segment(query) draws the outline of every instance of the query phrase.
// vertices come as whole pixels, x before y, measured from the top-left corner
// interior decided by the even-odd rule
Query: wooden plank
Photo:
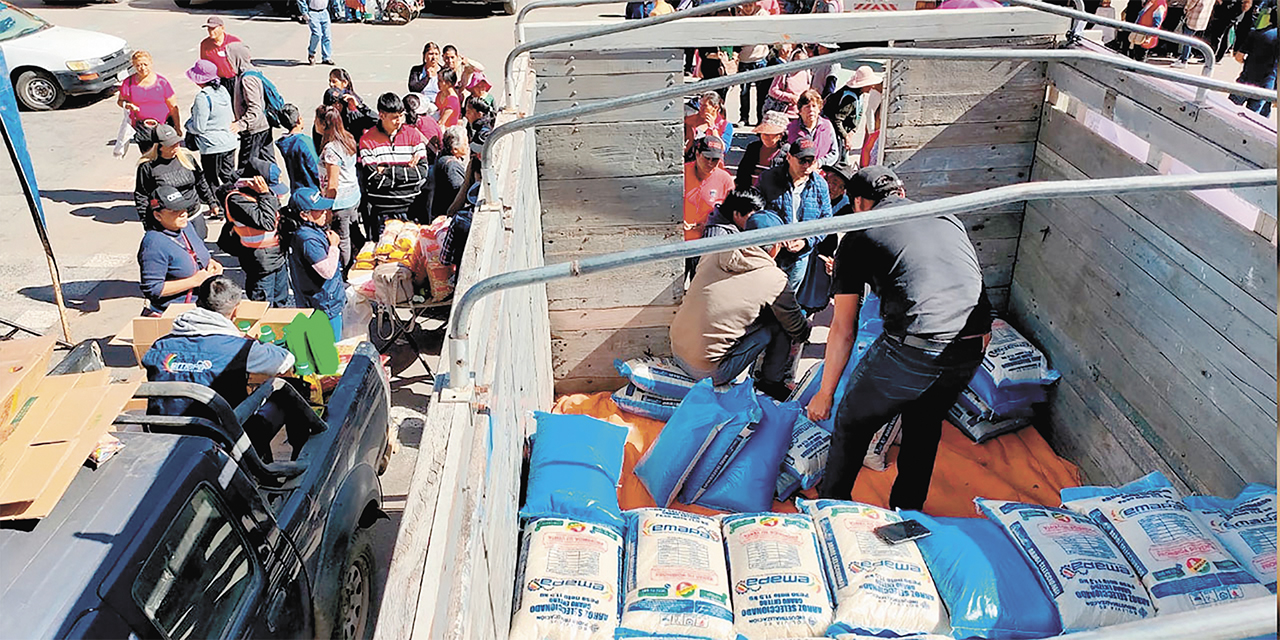
[[[886,131],[886,155],[893,150],[927,147],[957,147],[1011,144],[1036,141],[1039,129],[1039,121],[1032,120],[1021,122],[987,122],[895,127]]]
[[[951,48],[955,49],[964,48],[1010,48],[1023,49],[1052,48],[1062,37],[1061,31],[1052,34],[1019,36],[1011,37],[993,37],[989,34],[980,37],[964,38],[920,38],[909,42],[895,43],[895,46],[910,47]]]
[[[1051,425],[1046,436],[1056,454],[1068,459],[1080,467],[1082,478],[1087,484],[1110,484],[1114,486],[1145,475],[1149,470],[1141,468],[1105,424],[1085,403],[1073,385],[1074,379],[1063,378],[1050,390],[1049,413]]]
[[[683,129],[679,123],[620,123],[608,124],[553,125],[538,128],[538,170],[541,178],[600,178],[657,175],[677,173],[683,171]]]
[[[1022,90],[988,93],[952,94],[890,94],[886,115],[886,127],[891,130],[895,127],[960,123],[1035,121],[1039,118],[1045,94],[1043,89]]]
[[[969,61],[925,59],[892,60],[889,87],[889,93],[905,91],[911,93],[965,94],[986,91],[1043,90],[1047,83],[1046,63],[1027,61]],[[916,43],[917,46],[944,46],[955,49],[950,44]]]
[[[571,52],[539,50],[531,53],[533,70],[539,79],[557,76],[622,75],[634,73],[653,73],[658,72],[681,73],[683,69],[683,51],[679,49],[666,49],[660,50],[639,49],[627,51],[602,51],[580,50]]]
[[[553,331],[552,340],[553,369],[558,380],[569,378],[613,378],[617,376],[612,363],[615,358],[632,358],[647,354],[662,356],[670,355],[669,327],[633,327],[617,330],[579,331]]]
[[[551,312],[550,321],[553,328],[557,331],[582,331],[616,329],[623,327],[669,327],[679,306],[654,306],[601,309],[570,309]]]
[[[993,288],[1006,287],[1012,282],[1012,273],[1015,265],[1014,261],[1006,261],[1006,262],[983,265],[983,275],[984,287]]]
[[[680,228],[673,223],[647,225],[630,225],[623,227],[608,227],[603,230],[588,226],[568,225],[553,228],[549,226],[543,229],[543,247],[547,263],[561,262],[586,256],[596,255],[656,245],[681,242],[683,237]]]
[[[1200,257],[1273,311],[1277,305],[1277,275],[1275,267],[1275,248],[1251,230],[1242,227],[1202,201],[1188,194],[1165,192],[1122,196],[1122,200],[1196,255]],[[1156,175],[1157,171],[1137,161],[1103,139],[1066,114],[1047,109],[1040,142],[1075,167],[1090,167],[1090,177],[1099,178],[1138,175]]]
[[[926,200],[962,194],[1025,182],[1030,174],[1030,166],[1019,168],[992,168],[957,170],[945,172],[898,173],[906,187],[906,194],[913,199]]]
[[[1010,286],[1004,286],[1000,287],[986,287],[988,298],[997,313],[1003,315],[1008,309],[1010,290]]]
[[[1233,495],[1244,482],[1204,441],[1202,437],[1164,404],[1162,398],[1128,362],[1104,334],[1091,325],[1096,319],[1084,316],[1077,309],[1077,302],[1059,294],[1053,277],[1030,265],[1030,260],[1020,257],[1016,279],[1011,287],[1010,306],[1012,315],[1049,357],[1052,365],[1073,380],[1092,380],[1106,399],[1112,403],[1137,430],[1141,438],[1160,454],[1178,478],[1195,491],[1219,495]],[[1124,423],[1108,420],[1107,425],[1114,435],[1125,429]]]
[[[1053,67],[1053,80],[1058,89],[1080,100],[1104,117],[1194,169],[1201,172],[1246,170],[1275,166],[1274,157],[1268,165],[1259,165],[1219,145],[1217,141],[1207,139],[1128,97],[1115,92],[1068,65],[1058,64]],[[1237,195],[1275,217],[1276,213],[1276,188],[1272,186],[1264,188],[1246,188],[1233,190]]]
[[[981,266],[984,272],[984,280],[990,286],[997,287],[1008,286],[1011,280],[1018,246],[1019,238],[1002,238],[996,239],[973,240],[973,243]]]
[[[590,115],[565,120],[564,122],[578,124],[609,123],[631,123],[646,122],[653,126],[663,122],[682,122],[684,111],[683,104],[675,99],[662,102],[650,102],[632,105]],[[537,106],[537,114],[544,114],[581,105],[600,101],[591,99],[580,100],[558,100],[538,101]]]
[[[1167,354],[1151,344],[1147,336],[1130,326],[1118,305],[1133,304],[1130,299],[1113,304],[1099,283],[1102,270],[1081,252],[1063,253],[1070,245],[1061,234],[1050,234],[1046,243],[1029,226],[1023,237],[1024,249],[1019,255],[1018,277],[1043,305],[1041,317],[1054,317],[1087,355],[1100,376],[1108,376],[1115,394],[1135,410],[1130,420],[1143,419],[1153,427],[1147,438],[1158,437],[1163,443],[1152,440],[1155,449],[1191,459],[1184,470],[1224,496],[1235,491],[1241,478],[1257,479],[1274,473],[1275,461],[1264,464],[1256,452],[1244,452],[1245,458],[1235,454],[1239,443],[1209,436],[1229,429],[1230,422],[1203,397],[1193,382],[1181,378]]]
[[[929,11],[857,12],[829,14],[711,17],[703,17],[680,20],[635,31],[597,37],[549,47],[548,51],[664,49],[692,46],[739,46],[770,42],[876,42],[914,40],[925,38],[983,38],[995,36],[1038,36],[1064,34],[1070,21],[1061,17],[1023,8],[952,9],[943,21]],[[612,22],[598,20],[575,22],[535,22],[524,26],[527,41],[575,33]]]
[[[1091,227],[1096,234],[1108,239],[1125,255],[1190,306],[1201,317],[1274,378],[1277,368],[1276,339],[1277,335],[1276,314],[1226,278],[1119,199],[1113,197],[1073,201],[1068,206],[1086,211],[1099,207],[1110,213],[1112,217],[1096,214],[1091,217]],[[1047,149],[1041,148],[1033,179],[1080,179],[1083,174]]]
[[[1212,100],[1211,106],[1199,107],[1191,103],[1196,90],[1174,83],[1146,77],[1126,71],[1092,63],[1082,62],[1071,65],[1098,83],[1132,99],[1135,103],[1143,105],[1205,139],[1212,141],[1259,166],[1276,167],[1277,143],[1276,132],[1236,114],[1237,110],[1230,104],[1223,106],[1221,100]]]
[[[1093,296],[1105,302],[1105,312],[1112,318],[1133,328],[1133,333],[1143,339],[1126,346],[1133,350],[1151,347],[1164,358],[1156,362],[1166,367],[1150,373],[1171,388],[1182,384],[1192,391],[1171,395],[1170,404],[1184,413],[1192,423],[1205,423],[1218,413],[1234,426],[1245,452],[1251,448],[1242,441],[1269,448],[1276,424],[1275,372],[1268,374],[1219,334],[1211,321],[1202,318],[1110,243],[1110,239],[1089,231],[1090,220],[1079,219],[1072,208],[1056,201],[1033,203],[1028,212],[1027,223],[1053,229],[1037,246],[1035,258],[1047,264],[1062,264],[1060,275],[1064,280],[1081,279]],[[1083,255],[1083,264],[1076,266],[1075,256]],[[1224,452],[1236,448],[1229,444]],[[1054,242],[1053,234],[1062,235]]]
[[[541,206],[542,224],[550,229],[569,227],[607,227],[641,225],[675,225],[682,220],[683,173],[663,175],[619,178],[599,178],[566,180],[546,179],[539,184]]]
[[[1020,236],[1024,212],[1025,204],[1020,202],[981,210],[970,213],[956,215],[964,224],[971,240],[976,241],[984,239],[1007,238],[1016,238]]]
[[[471,431],[463,456],[463,469],[453,490],[457,495],[452,512],[445,511],[450,526],[432,549],[442,555],[441,576],[448,575],[449,579],[441,582],[440,596],[436,601],[431,625],[415,628],[415,636],[429,628],[429,634],[420,636],[429,639],[468,640],[485,636],[482,629],[477,629],[472,603],[487,596],[487,590],[479,593],[474,591],[475,574],[483,570],[484,560],[480,555],[480,522],[489,431],[480,425],[488,417],[468,412],[466,424],[455,424],[453,428]],[[431,556],[429,552],[428,565],[430,569]]]
[[[952,147],[932,146],[916,149],[885,150],[883,163],[899,173],[924,172],[947,172],[957,170],[989,168],[1031,168],[1036,143],[1032,141],[1012,144],[993,144]]]
[[[547,101],[580,100],[594,98],[615,98],[621,95],[644,92],[674,86],[683,83],[682,70],[671,71],[632,73],[624,75],[567,75],[540,77],[537,81],[537,98],[540,104]]]
[[[449,426],[465,405],[432,403],[428,410],[402,518],[394,546],[375,633],[375,640],[406,640],[412,637],[417,607],[424,580],[435,581],[435,576],[428,578],[424,571],[431,531],[439,497],[451,433]]]
[[[565,310],[649,306],[669,306],[679,304],[683,294],[684,264],[682,260],[668,260],[588,275],[578,279],[554,281],[547,284],[549,308],[552,312]]]

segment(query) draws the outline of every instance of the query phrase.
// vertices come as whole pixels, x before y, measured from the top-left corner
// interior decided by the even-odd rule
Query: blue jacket
[[[229,129],[234,117],[232,110],[230,94],[223,87],[202,87],[193,102],[190,116],[186,124],[187,131],[194,135],[200,154],[210,154],[222,153],[236,150],[238,145],[238,136]]]
[[[331,320],[346,304],[345,286],[340,268],[331,278],[325,279],[318,274],[313,265],[325,259],[329,253],[330,245],[324,230],[310,222],[304,222],[293,236],[289,254],[290,267],[294,280],[294,288],[300,305],[325,312]]]
[[[187,292],[161,297],[161,293],[165,282],[189,277],[209,264],[210,256],[207,248],[192,226],[188,225],[182,232],[162,230],[147,230],[139,247],[138,258],[140,269],[140,287],[152,311],[161,312],[173,301],[186,298]]]
[[[281,347],[259,343],[243,335],[227,317],[199,307],[175,318],[173,331],[155,342],[141,360],[149,381],[167,381],[190,382],[210,387],[234,408],[247,397],[248,373],[275,375],[293,367],[294,355]],[[148,413],[173,416],[189,415],[190,400],[161,398],[148,401]]]
[[[817,172],[810,174],[800,194],[801,202],[793,218],[791,214],[792,195],[791,190],[792,183],[788,171],[788,160],[779,165],[766,170],[761,175],[758,187],[766,201],[765,209],[774,213],[786,223],[793,223],[831,217],[832,212],[828,186],[824,178]],[[806,239],[806,246],[800,252],[792,253],[783,248],[779,253],[777,260],[780,265],[792,264],[802,259],[806,259],[811,251],[822,238],[815,236]]]
[[[309,187],[320,190],[319,161],[310,137],[299,133],[286,135],[276,142],[284,162],[289,178],[291,191],[295,191],[302,187]]]

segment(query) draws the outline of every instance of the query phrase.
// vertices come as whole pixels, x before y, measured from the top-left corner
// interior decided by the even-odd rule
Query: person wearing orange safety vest
[[[238,257],[245,276],[245,290],[250,300],[267,301],[274,307],[289,306],[289,279],[286,266],[285,246],[279,237],[280,207],[279,197],[285,194],[276,190],[283,188],[277,179],[256,175],[238,180],[229,187],[223,198],[230,231],[224,230],[219,240],[219,246]],[[274,165],[269,165],[270,172],[276,173],[280,170]]]

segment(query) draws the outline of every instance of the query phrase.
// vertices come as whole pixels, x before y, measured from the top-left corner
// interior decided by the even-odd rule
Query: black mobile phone
[[[893,545],[926,537],[931,533],[926,527],[916,520],[906,520],[899,522],[881,526],[874,529],[873,533],[886,544]]]

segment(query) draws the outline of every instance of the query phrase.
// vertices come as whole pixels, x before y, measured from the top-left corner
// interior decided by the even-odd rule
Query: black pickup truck
[[[51,515],[35,523],[0,523],[0,638],[363,638],[371,634],[371,607],[377,604],[370,528],[383,518],[378,469],[388,450],[389,385],[372,344],[361,344],[329,400],[325,420],[321,420],[292,386],[277,378],[266,383],[234,410],[208,388],[184,383],[144,383],[134,397],[182,396],[204,403],[210,417],[178,418],[124,414],[116,421],[124,448],[97,468],[83,467]]]

